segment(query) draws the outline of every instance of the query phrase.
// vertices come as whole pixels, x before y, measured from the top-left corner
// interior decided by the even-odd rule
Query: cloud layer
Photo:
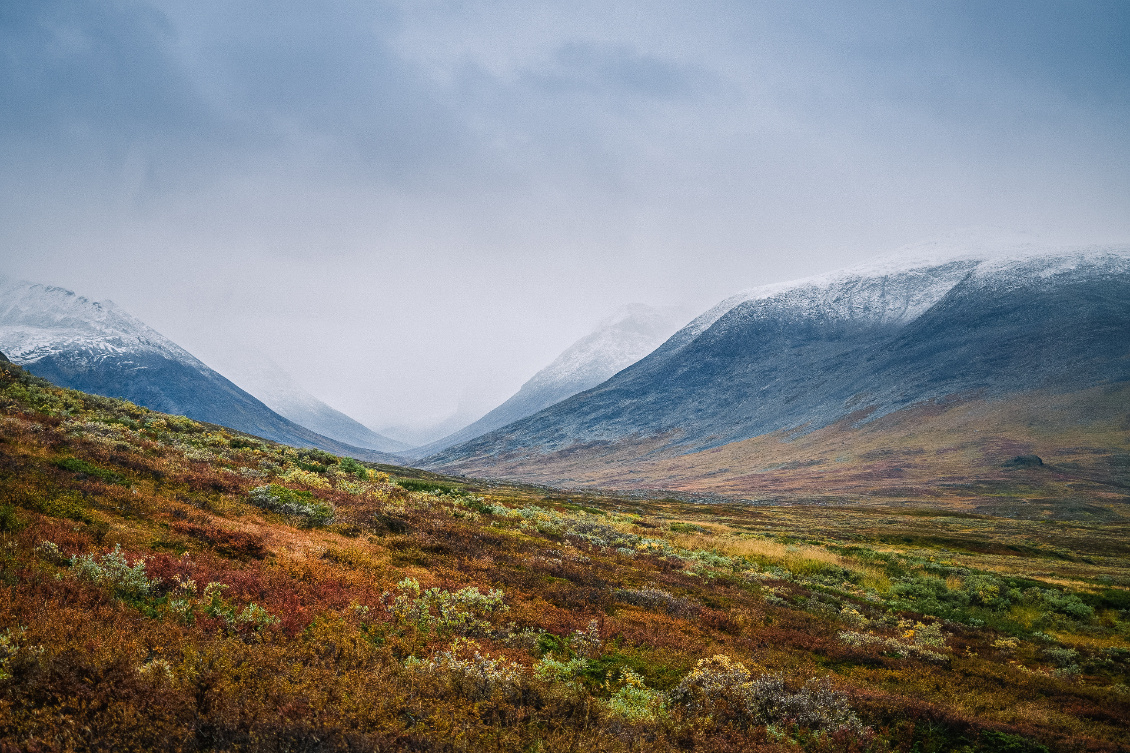
[[[1130,236],[1130,8],[1124,2],[904,3],[615,2],[558,4],[522,2],[174,2],[45,0],[0,8],[0,259],[10,273],[111,297],[205,359],[233,358],[248,343],[276,354],[318,395],[370,424],[428,422],[456,412],[485,413],[610,310],[627,301],[711,303],[742,287],[831,269],[955,227],[994,224],[1084,242]]]

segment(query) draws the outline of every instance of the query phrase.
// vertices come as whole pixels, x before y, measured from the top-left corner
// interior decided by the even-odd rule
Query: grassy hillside
[[[534,483],[633,490],[660,489],[770,501],[905,504],[1032,518],[1118,520],[1130,513],[1130,382],[1065,394],[1032,393],[1005,399],[972,399],[914,407],[868,421],[866,411],[818,431],[779,432],[684,455],[674,436],[581,446],[555,453],[478,458],[446,469],[472,475],[504,476]],[[1031,466],[1015,458],[1032,455],[1039,457],[1043,465]]]
[[[1013,519],[915,506],[711,505],[475,482],[297,450],[124,403],[57,388],[0,363],[0,750],[526,751],[962,751],[1125,750],[1130,719],[1130,537],[1125,524],[1102,514],[1071,521]]]

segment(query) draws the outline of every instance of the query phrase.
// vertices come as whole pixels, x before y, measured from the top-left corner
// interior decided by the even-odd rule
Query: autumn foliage
[[[447,751],[943,751],[1125,750],[1130,721],[1130,620],[1125,546],[1113,527],[1093,552],[1070,540],[1046,558],[1036,546],[1023,561],[882,541],[879,529],[834,518],[858,513],[798,507],[771,516],[752,508],[561,492],[439,477],[287,447],[125,403],[53,387],[5,363],[0,371],[0,750]],[[922,518],[887,509],[883,531],[917,526]]]

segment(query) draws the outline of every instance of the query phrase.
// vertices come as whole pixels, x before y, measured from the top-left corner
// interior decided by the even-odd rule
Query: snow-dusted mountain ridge
[[[111,301],[92,301],[63,288],[0,278],[0,346],[14,362],[25,365],[32,364],[66,349],[85,353],[92,358],[148,353],[155,354],[191,366],[205,366],[188,352],[118,307]]]
[[[592,388],[647,355],[677,328],[682,319],[682,312],[675,308],[658,308],[636,303],[626,305],[600,322],[592,332],[571,345],[552,362],[529,379],[516,394],[477,421],[442,439],[411,451],[412,456],[419,458],[471,439],[535,413],[580,392]]]
[[[387,455],[325,436],[284,418],[161,334],[108,301],[93,301],[62,288],[4,278],[0,278],[0,349],[15,363],[61,386],[112,397],[123,398],[152,409],[187,416],[292,445],[319,448],[364,459],[387,460]]]
[[[1025,248],[982,258],[952,253],[940,258],[896,259],[805,280],[761,287],[733,296],[690,323],[652,353],[600,385],[520,421],[427,459],[431,467],[455,466],[474,457],[480,464],[508,453],[551,452],[589,443],[665,435],[688,450],[721,444],[778,430],[826,426],[864,408],[872,418],[921,402],[962,394],[1002,395],[1037,389],[1065,390],[1130,379],[1130,248],[1118,247],[1043,251]]]

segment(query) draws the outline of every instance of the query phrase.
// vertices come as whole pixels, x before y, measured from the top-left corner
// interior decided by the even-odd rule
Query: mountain
[[[315,447],[332,452],[380,462],[390,458],[386,454],[336,441],[286,419],[175,344],[111,302],[93,301],[62,288],[0,278],[0,348],[13,362],[58,385],[115,398],[124,398],[144,407],[225,426],[271,440],[302,447]]]
[[[810,432],[846,421],[856,426],[914,406],[956,399],[995,399],[1037,391],[1063,393],[1130,380],[1130,252],[1126,249],[1086,250],[898,263],[761,288],[732,297],[691,323],[648,356],[600,385],[522,420],[427,458],[425,466],[469,473],[560,480],[553,468],[568,465],[570,479],[585,467],[600,468],[612,463],[624,469],[652,458],[686,455],[777,432]]]
[[[594,331],[574,343],[523,385],[516,394],[475,422],[439,440],[411,451],[411,457],[421,458],[477,437],[538,412],[571,396],[596,386],[650,353],[678,328],[681,313],[675,308],[657,308],[638,303],[626,305],[598,324]]]
[[[282,367],[265,354],[246,348],[241,350],[242,358],[228,358],[216,364],[230,380],[257,398],[281,416],[332,439],[354,446],[394,454],[409,449],[408,445],[377,433],[309,393]]]

